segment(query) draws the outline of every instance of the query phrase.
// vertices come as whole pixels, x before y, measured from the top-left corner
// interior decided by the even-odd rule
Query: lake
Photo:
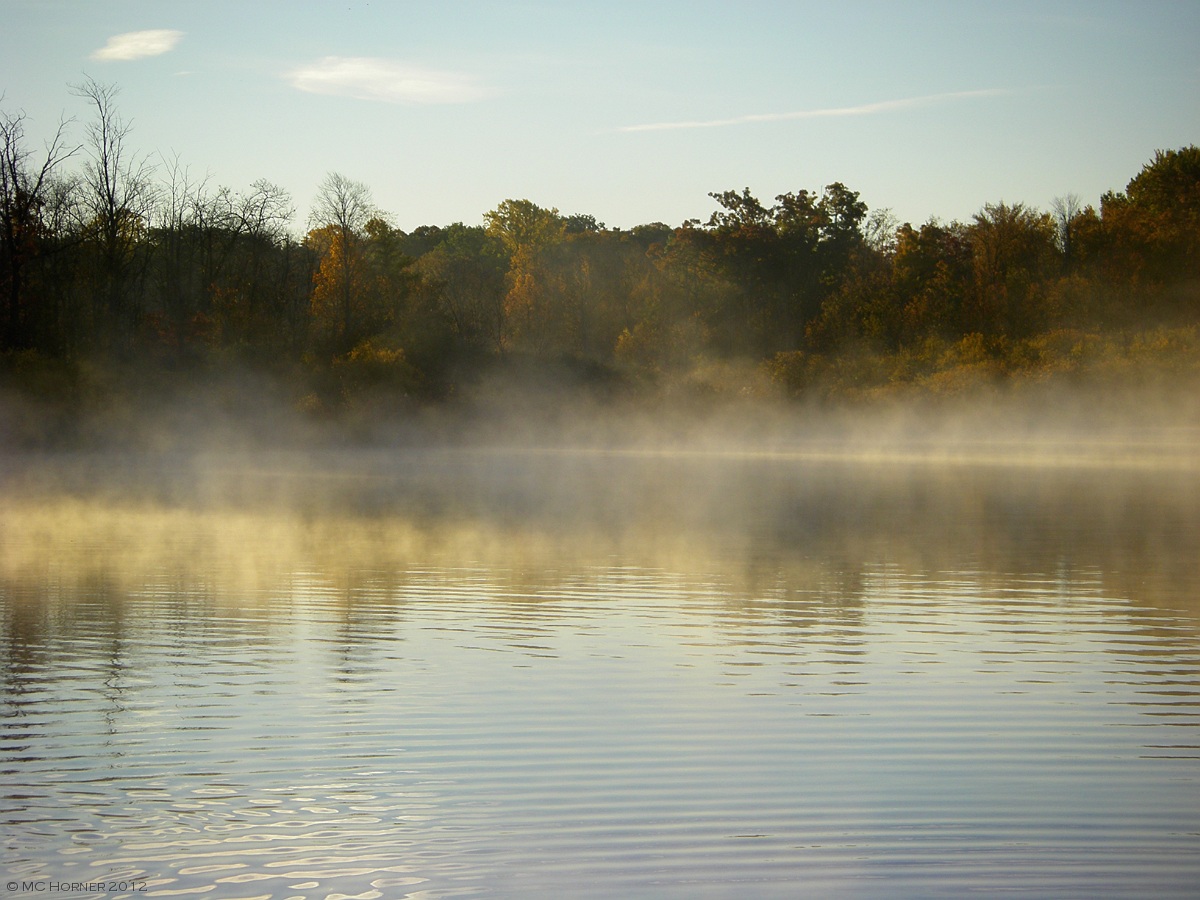
[[[838,458],[836,454],[415,450],[389,453],[113,458],[74,456],[13,466],[0,499],[0,587],[4,868],[10,896],[206,896],[226,898],[627,897],[1196,897],[1200,885],[1200,481],[1194,466],[1122,458]]]

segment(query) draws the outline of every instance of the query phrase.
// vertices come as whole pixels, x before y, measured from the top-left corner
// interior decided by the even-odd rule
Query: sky
[[[1070,193],[1093,205],[1106,190],[1120,190],[1160,150],[1200,143],[1200,0],[940,2],[711,2],[707,0],[494,2],[246,0],[0,0],[0,108],[26,114],[26,132],[37,149],[65,115],[72,143],[83,143],[90,110],[70,88],[88,78],[118,87],[117,109],[130,126],[129,145],[161,169],[175,160],[195,179],[241,191],[263,178],[291,192],[300,229],[322,179],[332,170],[366,184],[394,225],[408,231],[422,224],[477,223],[504,199],[528,199],[566,214],[588,213],[612,227],[707,218],[716,207],[708,193],[748,187],[760,200],[841,181],[873,209],[889,208],[900,221],[967,220],[987,203],[1020,202],[1043,209]]]

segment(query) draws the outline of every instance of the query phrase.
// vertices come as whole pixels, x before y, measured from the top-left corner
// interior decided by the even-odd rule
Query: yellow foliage
[[[344,397],[350,397],[373,389],[382,388],[407,394],[417,387],[420,381],[420,373],[407,361],[404,351],[400,348],[387,347],[368,339],[359,343],[350,351],[334,360],[334,370],[338,375]]]

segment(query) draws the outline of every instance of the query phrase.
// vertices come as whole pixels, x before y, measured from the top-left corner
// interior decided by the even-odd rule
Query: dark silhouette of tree
[[[39,324],[44,325],[45,310],[34,308],[34,300],[29,289],[29,276],[38,258],[45,252],[49,231],[44,215],[54,174],[79,148],[68,148],[65,137],[66,122],[62,121],[38,159],[26,145],[23,113],[0,112],[0,282],[3,292],[3,309],[0,315],[0,349],[30,348],[37,344]]]
[[[440,231],[441,241],[417,260],[416,269],[436,305],[443,311],[459,341],[472,350],[500,354],[503,349],[505,315],[506,275],[510,261],[499,240],[480,227],[469,227],[458,223]]]
[[[85,214],[83,237],[92,254],[95,325],[102,340],[111,345],[129,346],[140,323],[145,297],[141,282],[147,263],[144,241],[156,201],[157,187],[153,182],[154,168],[147,159],[127,146],[131,125],[123,120],[114,106],[118,88],[89,80],[72,89],[92,107],[94,117],[87,127],[86,151],[90,160],[82,175],[81,205]]]
[[[987,204],[968,222],[901,224],[887,210],[870,211],[857,192],[838,182],[761,201],[747,188],[713,193],[716,211],[673,228],[657,221],[625,230],[522,200],[506,200],[483,216],[484,226],[423,225],[405,234],[374,206],[368,186],[332,172],[320,184],[304,237],[292,233],[293,204],[287,192],[263,179],[243,191],[194,178],[177,158],[154,165],[130,145],[131,127],[116,111],[116,88],[88,80],[72,89],[93,111],[79,149],[67,143],[65,121],[40,152],[27,147],[24,114],[0,114],[0,376],[30,366],[60,367],[60,389],[83,371],[112,372],[132,360],[186,374],[246,363],[289,375],[314,410],[350,403],[361,392],[442,398],[477,367],[544,364],[558,371],[617,372],[636,383],[689,383],[700,374],[759,365],[786,390],[845,397],[886,386],[923,384],[945,391],[1014,373],[1079,372],[1098,365],[1123,374],[1162,354],[1190,352],[1200,315],[1200,148],[1160,151],[1119,191],[1109,191],[1094,207],[1066,194],[1045,213],[1020,203]]]
[[[1052,272],[1055,255],[1055,227],[1049,215],[1038,212],[1019,203],[1010,205],[1002,203],[986,205],[968,229],[968,238],[973,250],[975,284],[967,309],[966,329],[987,334],[1021,334],[1031,329],[1033,309],[1030,304],[1037,287]]]

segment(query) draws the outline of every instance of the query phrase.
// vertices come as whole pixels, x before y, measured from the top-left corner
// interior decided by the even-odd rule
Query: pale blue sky
[[[1200,142],[1200,2],[835,2],[442,2],[207,0],[1,0],[0,85],[5,110],[27,112],[29,133],[39,139],[63,113],[79,117],[72,133],[81,141],[88,112],[67,86],[87,76],[120,86],[119,111],[133,123],[132,145],[149,155],[177,156],[197,176],[240,190],[262,176],[292,191],[301,220],[320,180],[331,169],[370,185],[377,203],[406,231],[420,224],[477,223],[504,198],[526,198],[568,213],[587,212],[614,226],[707,217],[715,206],[706,193],[749,186],[765,202],[783,192],[843,181],[872,208],[889,207],[903,220],[968,218],[988,201],[1021,201],[1043,208],[1067,192],[1095,204],[1104,190],[1121,188],[1157,150]]]

